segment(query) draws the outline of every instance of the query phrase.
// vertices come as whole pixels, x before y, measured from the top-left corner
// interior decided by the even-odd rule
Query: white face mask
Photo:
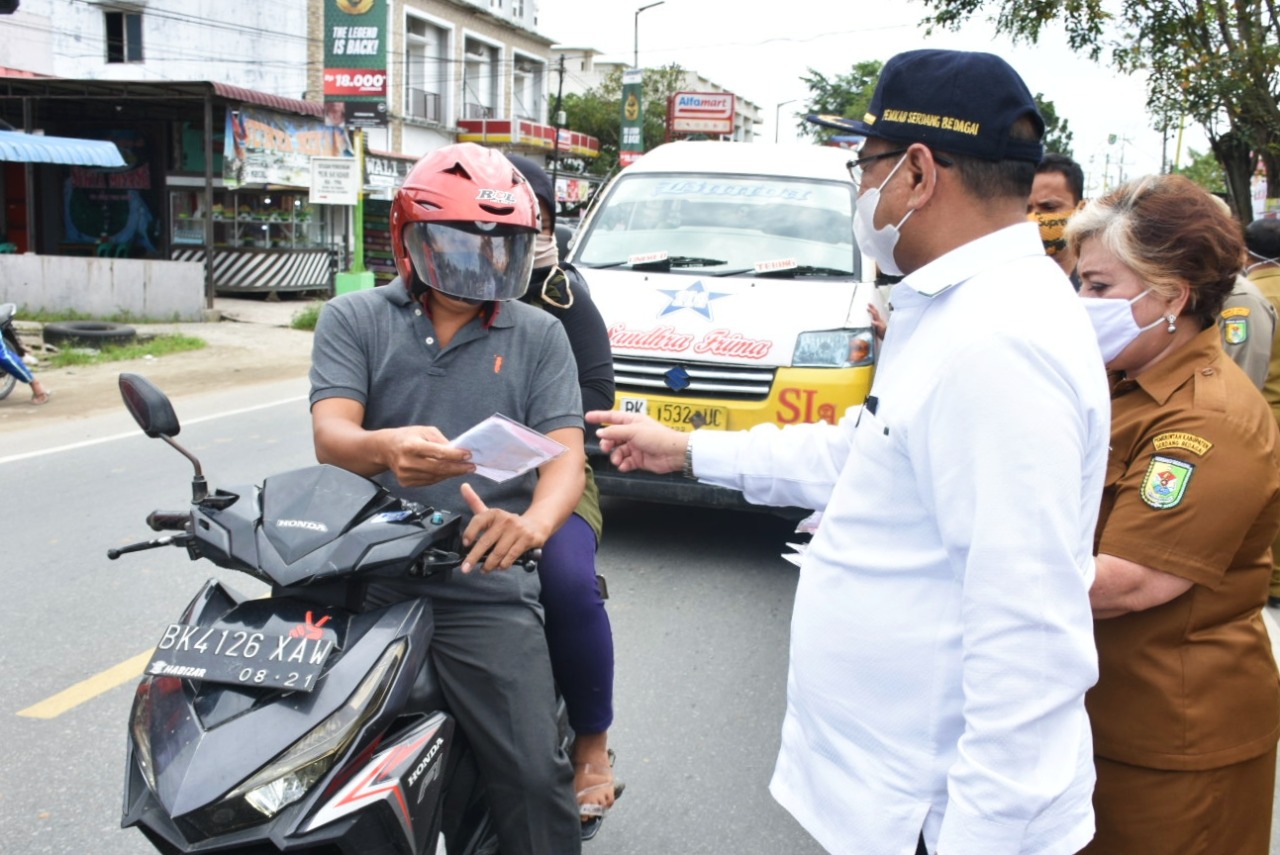
[[[1139,328],[1130,308],[1149,293],[1149,288],[1130,300],[1107,298],[1084,298],[1082,302],[1093,325],[1104,363],[1108,365],[1130,344],[1142,333],[1166,322],[1164,318],[1158,318],[1150,324]]]
[[[1247,274],[1254,269],[1265,264],[1272,263],[1280,263],[1280,257],[1274,258],[1267,258],[1249,249],[1248,254],[1254,258],[1259,259],[1257,262],[1250,264],[1244,268],[1244,272]]]
[[[893,251],[900,237],[900,228],[915,210],[911,210],[895,225],[888,225],[878,231],[874,226],[874,219],[882,188],[895,174],[907,157],[905,153],[879,187],[868,189],[856,200],[853,228],[855,239],[861,253],[876,263],[882,272],[891,276],[904,275],[894,259]]]

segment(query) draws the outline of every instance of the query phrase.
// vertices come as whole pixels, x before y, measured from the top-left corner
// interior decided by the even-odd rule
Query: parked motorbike
[[[242,572],[271,586],[268,597],[248,600],[214,579],[206,582],[179,618],[165,629],[138,685],[130,717],[122,827],[137,827],[160,852],[274,853],[415,855],[434,852],[442,831],[454,842],[449,855],[496,853],[497,842],[473,755],[447,709],[428,656],[433,620],[429,605],[412,593],[415,580],[451,571],[462,559],[459,516],[397,499],[376,483],[336,467],[316,465],[268,477],[261,485],[209,490],[198,460],[174,441],[180,425],[167,396],[140,375],[120,374],[120,388],[127,407],[146,435],[169,443],[195,465],[190,510],[149,514],[150,528],[171,534],[109,551],[107,557],[164,546],[183,547],[190,557]],[[369,585],[405,591],[390,604],[370,605]],[[571,734],[561,710],[562,736]],[[532,554],[522,564],[535,570]]]
[[[20,359],[25,351],[13,327],[12,322],[17,309],[16,305],[12,303],[0,304],[0,334],[3,338],[6,347]],[[0,400],[7,398],[14,388],[17,382],[17,378],[0,367]]]

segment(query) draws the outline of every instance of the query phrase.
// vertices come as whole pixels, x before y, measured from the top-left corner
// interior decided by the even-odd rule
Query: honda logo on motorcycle
[[[281,528],[298,528],[325,533],[329,531],[328,527],[323,523],[315,521],[303,520],[292,520],[280,519],[275,522],[276,527]]]

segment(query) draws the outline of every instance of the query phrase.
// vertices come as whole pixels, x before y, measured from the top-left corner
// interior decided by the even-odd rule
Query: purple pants
[[[592,734],[607,731],[612,722],[612,698],[614,655],[610,621],[597,587],[595,565],[596,541],[594,531],[584,519],[575,514],[545,542],[538,568],[541,585],[541,602],[546,613],[545,630],[554,676],[564,698],[571,727],[576,733]]]

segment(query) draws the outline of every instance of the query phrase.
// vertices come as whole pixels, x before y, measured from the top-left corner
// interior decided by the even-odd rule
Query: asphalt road
[[[107,562],[105,548],[150,536],[142,518],[155,507],[178,508],[189,500],[190,463],[159,441],[146,439],[123,412],[8,433],[0,450],[0,580],[6,595],[0,598],[0,742],[6,754],[0,773],[0,852],[135,855],[151,851],[137,832],[118,829],[127,716],[137,675],[161,628],[173,619],[205,578],[215,574],[248,595],[260,590],[250,579],[189,562],[179,550],[150,551]],[[627,792],[586,852],[598,855],[693,853],[748,855],[817,855],[821,851],[769,797],[766,788],[775,755],[784,700],[787,630],[797,571],[779,557],[792,526],[769,516],[609,502],[599,566],[609,580],[617,655],[616,720],[611,737]],[[245,484],[272,472],[312,463],[303,379],[176,399],[184,426],[179,440],[198,456],[212,485]]]
[[[189,562],[180,550],[154,550],[107,561],[105,548],[152,536],[142,519],[152,508],[181,508],[190,498],[191,464],[160,441],[147,439],[121,413],[6,434],[0,457],[0,540],[3,544],[0,665],[0,742],[6,749],[0,780],[0,849],[7,852],[133,855],[151,851],[137,831],[118,829],[127,716],[137,675],[163,627],[175,617],[207,576],[217,575],[247,595],[260,590],[250,579]],[[792,527],[775,518],[610,502],[600,563],[611,590],[610,610],[617,648],[616,721],[611,737],[627,792],[587,851],[598,854],[719,853],[815,855],[821,851],[767,794],[784,701],[787,627],[797,571],[778,556]],[[271,472],[312,463],[304,381],[296,380],[174,400],[184,428],[177,439],[200,458],[211,485],[245,484]]]

